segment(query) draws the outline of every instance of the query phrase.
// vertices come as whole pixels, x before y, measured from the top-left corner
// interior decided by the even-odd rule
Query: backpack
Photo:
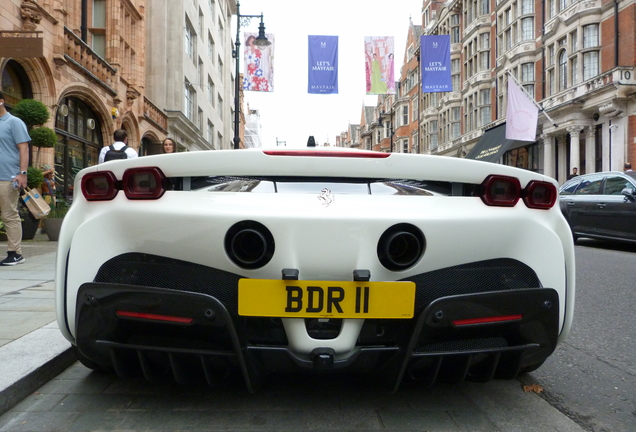
[[[118,150],[115,150],[114,146],[110,144],[109,149],[106,153],[104,158],[104,162],[106,162],[112,160],[123,159],[127,159],[128,155],[126,153],[127,148],[128,150],[128,146],[126,144],[122,149]]]

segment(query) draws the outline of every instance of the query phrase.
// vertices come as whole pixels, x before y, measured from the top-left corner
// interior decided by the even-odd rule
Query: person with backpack
[[[127,132],[123,129],[117,129],[114,133],[114,143],[102,149],[99,156],[98,163],[100,164],[111,160],[124,159],[131,159],[139,157],[137,153],[133,148],[127,146]]]

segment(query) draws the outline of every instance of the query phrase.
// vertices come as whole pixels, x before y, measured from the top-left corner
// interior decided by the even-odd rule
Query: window
[[[198,60],[198,70],[197,68],[198,76],[198,81],[201,88],[204,86],[204,78],[203,63],[200,57]]]
[[[491,109],[490,105],[479,108],[481,109],[480,110],[480,122],[479,126],[483,126],[491,122]]]
[[[521,20],[522,28],[522,41],[526,41],[535,39],[534,38],[534,29],[533,22],[534,18],[524,18]]]
[[[199,32],[203,38],[204,32],[204,16],[202,11],[200,9],[199,12]]]
[[[603,195],[622,195],[622,190],[625,188],[634,188],[630,181],[622,177],[614,176],[608,176],[605,180]]]
[[[213,138],[214,140],[214,128],[211,122],[209,121],[208,120],[207,127],[207,139],[210,145],[213,147],[214,145]]]
[[[525,63],[521,65],[521,82],[533,82],[535,78],[534,77],[534,64],[532,63]]]
[[[210,15],[210,20],[212,21],[214,18],[215,5],[214,0],[208,0],[209,11]]]
[[[578,84],[579,80],[578,79],[578,59],[577,57],[573,57],[570,61],[571,80],[571,84],[574,85]]]
[[[195,59],[195,51],[196,35],[192,26],[186,17],[185,36],[185,50],[188,55],[193,62]]]
[[[186,117],[192,121],[194,121],[194,114],[195,94],[194,89],[190,83],[186,78],[185,83],[185,89],[184,95],[185,99],[184,114]]]
[[[480,11],[482,15],[486,15],[490,13],[489,7],[490,1],[488,0],[480,0]]]
[[[531,0],[522,0],[521,9],[521,15],[526,15],[531,14],[535,11],[533,11],[534,2]]]
[[[565,50],[562,50],[559,55],[558,75],[559,77],[559,91],[565,90],[567,87],[567,54]]]
[[[214,62],[214,44],[211,33],[209,31],[208,34],[208,56],[211,62]]]
[[[588,25],[583,27],[583,49],[595,47],[599,46],[599,28],[597,23],[592,25]]]
[[[198,108],[198,113],[197,117],[198,121],[198,127],[200,131],[203,131],[204,119],[204,117],[203,112],[201,108]]]
[[[408,125],[409,121],[409,109],[406,105],[402,107],[402,125]]]
[[[587,80],[593,78],[599,74],[599,51],[591,51],[583,54],[583,80]]]
[[[451,16],[451,43],[459,43],[461,42],[460,35],[460,26],[459,28],[460,20],[460,16],[459,14],[455,14]]]
[[[566,9],[567,7],[567,0],[559,0],[559,11],[562,11]]]
[[[210,76],[208,76],[208,84],[207,89],[208,97],[208,101],[211,106],[214,107],[214,85],[212,80]]]
[[[461,133],[460,126],[461,126],[460,121],[460,108],[458,107],[455,107],[451,108],[451,119],[452,123],[451,128],[451,139],[454,139],[460,137]]]
[[[106,0],[93,0],[92,17],[92,28],[90,29],[92,42],[91,47],[95,54],[103,58],[106,58],[106,36],[105,32],[106,26]]]
[[[603,179],[602,175],[597,177],[595,175],[591,180],[591,181],[587,179],[583,180],[579,186],[574,193],[574,195],[586,195],[599,194],[601,184]]]
[[[548,51],[548,66],[550,66],[554,65],[554,60],[555,50],[554,45],[550,45]]]
[[[575,53],[577,51],[578,47],[578,35],[576,30],[574,30],[574,31],[570,33],[571,49],[571,53]]]
[[[402,153],[409,153],[409,147],[408,140],[403,140],[402,143]]]
[[[451,62],[452,84],[452,91],[457,92],[461,91],[460,74],[461,68],[460,63],[460,59],[452,59]]]
[[[549,18],[551,18],[555,16],[556,14],[556,10],[557,0],[549,0],[550,4],[549,5]]]
[[[439,121],[435,120],[430,122],[429,139],[430,137],[430,149],[432,150],[437,148],[438,146],[438,122]]]
[[[553,95],[555,92],[555,83],[554,70],[552,69],[548,71],[548,80],[549,92],[548,90],[549,95]]]

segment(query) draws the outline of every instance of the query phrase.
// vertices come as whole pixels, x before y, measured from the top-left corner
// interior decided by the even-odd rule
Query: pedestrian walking
[[[127,132],[123,129],[116,129],[113,136],[115,142],[112,144],[103,148],[100,153],[98,160],[99,164],[110,160],[123,159],[131,159],[139,157],[137,153],[133,148],[127,146],[128,139],[127,136]]]
[[[6,109],[4,95],[0,90],[0,216],[5,228],[7,239],[7,257],[0,262],[1,266],[11,266],[25,262],[21,249],[22,229],[21,220],[18,210],[19,190],[27,186],[27,171],[29,158],[28,149],[28,144],[31,139],[26,126],[22,120],[10,114]]]

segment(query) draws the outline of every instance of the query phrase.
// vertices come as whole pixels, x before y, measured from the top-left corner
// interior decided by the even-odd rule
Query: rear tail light
[[[263,153],[270,156],[288,156],[323,157],[355,158],[371,158],[375,159],[380,158],[387,158],[392,154],[388,153],[371,151],[327,151],[305,150],[264,150]]]
[[[148,168],[139,168],[129,169],[124,172],[122,184],[124,192],[127,198],[133,200],[158,199],[165,193],[164,180],[166,178],[159,168],[154,167]]]
[[[489,175],[484,181],[481,186],[481,190],[480,197],[485,204],[489,206],[493,206],[512,207],[516,205],[521,195],[521,188],[519,180],[513,177],[494,175]]]
[[[129,169],[124,172],[123,179],[120,183],[111,171],[96,172],[87,174],[82,178],[81,185],[82,193],[87,201],[101,201],[112,200],[117,194],[119,190],[123,190],[127,198],[133,200],[145,200],[158,199],[165,193],[166,189],[164,185],[167,179],[160,169],[156,167],[139,168]]]
[[[98,201],[111,200],[118,194],[117,180],[114,174],[109,171],[86,174],[82,179],[81,186],[82,192],[86,200],[91,201]]]
[[[531,181],[525,188],[523,196],[523,200],[527,207],[537,209],[549,209],[553,207],[557,199],[557,189],[552,183],[539,181]]]
[[[489,317],[473,318],[468,319],[456,320],[452,321],[453,325],[458,326],[471,325],[482,324],[501,323],[506,322],[519,321],[523,318],[523,314],[514,314],[516,315],[493,316]]]

